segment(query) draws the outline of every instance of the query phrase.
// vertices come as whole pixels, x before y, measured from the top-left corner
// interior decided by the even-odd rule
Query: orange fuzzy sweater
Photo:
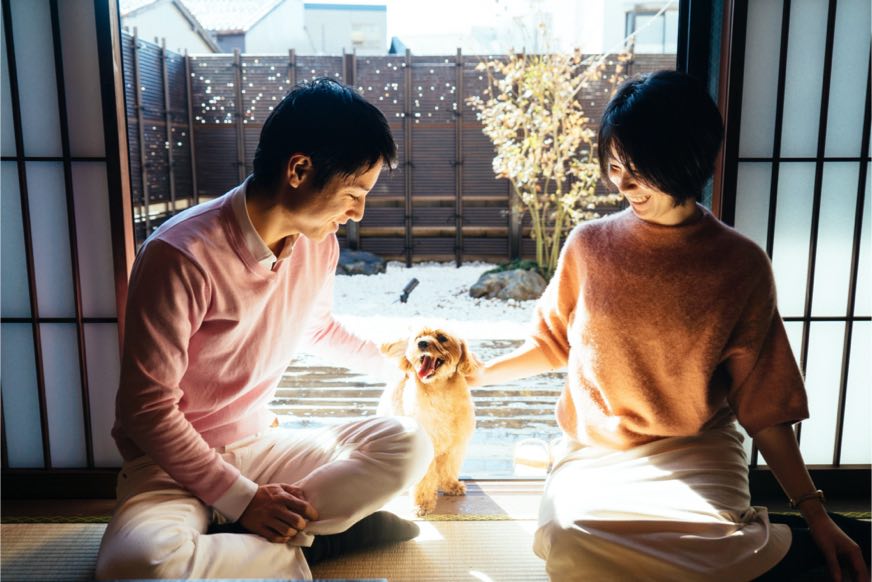
[[[737,419],[751,436],[770,426],[808,418],[807,400],[803,382],[777,309],[773,275],[768,257],[756,244],[722,223],[701,206],[698,218],[679,226],[663,226],[645,222],[628,210],[574,228],[564,246],[556,273],[536,307],[532,339],[556,366],[568,366],[567,382],[557,406],[557,421],[564,432],[582,443],[625,449],[663,437],[692,435]]]

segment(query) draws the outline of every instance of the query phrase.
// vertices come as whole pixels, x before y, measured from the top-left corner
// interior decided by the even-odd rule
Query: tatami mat
[[[2,524],[0,528],[0,577],[3,581],[73,581],[93,579],[96,557],[102,535],[106,526],[102,524]]]
[[[484,582],[520,581],[531,582],[546,580],[543,562],[532,553],[531,545],[535,522],[530,520],[517,521],[419,521],[422,531],[417,540],[351,556],[321,564],[312,573],[319,579],[385,578],[391,582],[461,582],[466,580]],[[72,581],[92,579],[97,552],[105,524],[57,524],[3,524],[0,528],[0,575],[3,581]]]
[[[517,581],[534,582],[547,580],[543,562],[532,553],[532,538],[536,521],[489,521],[483,522],[428,521],[419,523],[422,533],[416,540],[332,562],[325,563],[313,569],[313,575],[322,578],[385,578],[392,582],[458,582],[471,581],[488,582]]]

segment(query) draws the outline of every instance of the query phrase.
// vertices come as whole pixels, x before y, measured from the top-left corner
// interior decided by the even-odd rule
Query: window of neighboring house
[[[379,28],[376,24],[363,22],[353,22],[351,25],[351,39],[352,47],[361,49],[368,48],[377,48],[381,46],[379,40],[383,35],[379,36]]]
[[[664,12],[649,8],[637,8],[626,13],[625,37],[635,34],[635,52],[648,54],[673,53],[677,52],[677,34],[678,10],[668,10]]]

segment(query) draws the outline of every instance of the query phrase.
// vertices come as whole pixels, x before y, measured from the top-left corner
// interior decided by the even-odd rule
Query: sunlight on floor
[[[420,544],[436,541],[445,541],[444,537],[432,523],[424,522],[419,522],[418,524],[420,528],[420,534],[413,541]]]

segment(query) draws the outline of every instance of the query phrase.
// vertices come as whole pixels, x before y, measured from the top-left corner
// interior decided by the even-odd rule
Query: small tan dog
[[[412,495],[418,516],[429,514],[435,509],[439,489],[446,495],[465,495],[467,487],[457,479],[467,447],[475,427],[474,407],[466,378],[480,364],[469,352],[465,342],[439,329],[423,328],[409,339],[383,344],[380,349],[386,356],[396,358],[405,377],[400,382],[386,389],[379,403],[378,414],[390,416],[407,416],[415,419],[431,439],[434,447],[434,459],[422,480],[413,487]]]

